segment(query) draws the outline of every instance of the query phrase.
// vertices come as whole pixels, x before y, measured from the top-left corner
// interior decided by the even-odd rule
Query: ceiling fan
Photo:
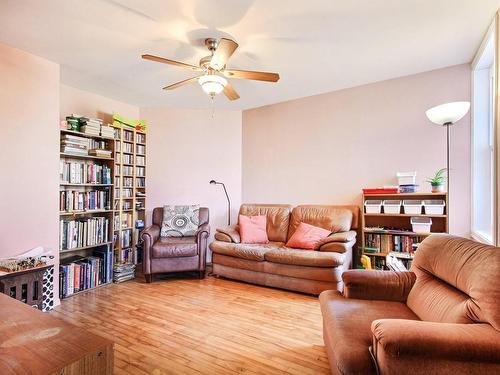
[[[235,100],[241,98],[225,77],[230,78],[245,79],[272,82],[276,82],[280,79],[279,74],[275,73],[252,71],[228,69],[226,67],[227,62],[239,45],[235,41],[224,38],[218,40],[214,38],[206,38],[205,44],[211,54],[202,58],[199,62],[199,66],[184,63],[157,56],[146,54],[142,55],[143,59],[172,65],[198,72],[203,74],[169,85],[163,88],[165,90],[172,90],[192,82],[198,81],[205,93],[213,97],[223,91],[226,97],[230,100]]]

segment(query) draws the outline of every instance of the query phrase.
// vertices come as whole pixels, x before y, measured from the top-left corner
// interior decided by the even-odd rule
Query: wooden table
[[[109,340],[93,334],[49,315],[0,293],[0,375],[19,375],[23,374],[38,375],[111,375],[113,371],[113,342]]]

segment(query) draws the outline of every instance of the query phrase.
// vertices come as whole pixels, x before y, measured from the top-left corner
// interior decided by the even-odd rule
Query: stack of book
[[[117,283],[129,280],[135,278],[135,265],[133,264],[115,264],[113,268],[114,273],[113,274],[113,280],[116,284]]]
[[[80,123],[80,131],[86,134],[99,136],[100,134],[101,129],[102,121],[101,119],[97,119],[82,117],[79,119]]]
[[[115,132],[114,133],[114,128],[108,125],[101,125],[100,132],[101,130],[101,134],[99,134],[103,137],[110,138],[114,138]]]
[[[98,149],[90,149],[88,152],[89,155],[94,156],[109,158],[110,158],[112,153],[110,150]]]
[[[101,140],[89,139],[89,149],[88,154],[90,155],[109,158],[112,154],[112,151],[108,149],[108,142],[103,140]]]
[[[80,156],[84,156],[88,155],[88,147],[89,143],[87,138],[67,134],[63,134],[61,137],[60,151],[64,153],[76,155]]]

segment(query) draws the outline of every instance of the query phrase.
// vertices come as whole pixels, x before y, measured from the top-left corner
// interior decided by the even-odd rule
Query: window
[[[471,148],[472,162],[472,204],[471,233],[473,238],[482,242],[490,244],[496,244],[496,185],[495,138],[495,94],[496,88],[495,65],[495,45],[494,28],[490,28],[490,32],[487,35],[473,63],[472,78],[473,82],[472,103],[473,112]]]

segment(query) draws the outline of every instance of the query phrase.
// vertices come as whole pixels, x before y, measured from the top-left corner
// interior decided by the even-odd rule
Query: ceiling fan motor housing
[[[218,39],[214,38],[208,38],[206,39],[205,40],[205,44],[208,49],[213,53],[216,50],[219,43]]]

